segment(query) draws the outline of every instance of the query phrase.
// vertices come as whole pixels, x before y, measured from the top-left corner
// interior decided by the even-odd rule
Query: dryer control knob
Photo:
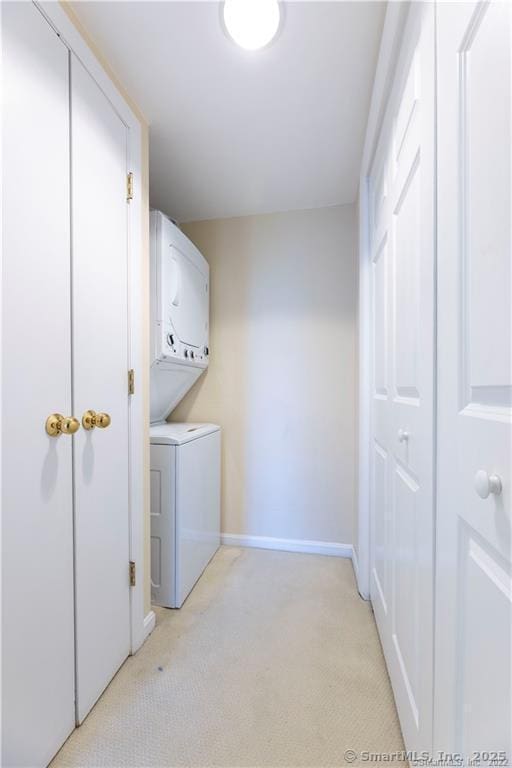
[[[193,359],[195,357],[194,352],[192,349],[190,352],[190,357]]]
[[[174,346],[174,337],[172,333],[169,333],[167,336],[167,341],[170,347]]]
[[[209,354],[209,350],[207,346],[205,346],[204,349],[204,354],[207,356]]]
[[[184,351],[184,357],[187,358],[188,356],[188,351],[186,348]]]

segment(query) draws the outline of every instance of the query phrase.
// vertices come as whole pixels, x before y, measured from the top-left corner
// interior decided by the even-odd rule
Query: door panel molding
[[[370,520],[370,554],[372,565],[370,592],[407,749],[419,751],[432,749],[434,467],[433,463],[435,432],[434,407],[435,329],[434,282],[435,273],[434,162],[435,105],[434,100],[434,16],[432,4],[413,4],[410,8],[388,104],[369,177],[369,187],[376,200],[382,197],[381,189],[386,188],[386,203],[373,204],[379,212],[378,225],[370,221],[370,249],[374,252],[370,274],[373,297],[372,386],[371,440],[376,443],[371,455]],[[382,453],[386,454],[387,482],[382,481]],[[383,234],[390,233],[383,249]],[[382,288],[385,262],[385,292]],[[385,359],[386,375],[381,371]]]
[[[485,152],[485,163],[480,162],[479,147],[510,144],[510,116],[507,112],[507,99],[499,98],[491,84],[502,82],[503,48],[511,34],[507,31],[506,7],[498,10],[487,2],[477,3],[462,32],[462,40],[457,53],[460,82],[458,115],[460,150],[459,154],[461,296],[460,309],[461,347],[463,375],[461,382],[461,407],[473,404],[507,407],[512,406],[511,351],[507,339],[507,330],[499,309],[508,301],[508,287],[510,279],[510,265],[497,257],[510,232],[510,186],[508,178],[510,161],[498,152]],[[493,223],[492,227],[482,224],[482,210]],[[495,210],[489,209],[491,199]]]
[[[380,231],[379,210],[388,204],[388,192],[386,182],[379,176],[388,160],[384,159],[383,165],[377,167],[375,154],[379,137],[384,129],[384,118],[400,51],[400,45],[408,14],[408,5],[404,3],[389,3],[387,7],[365,135],[359,182],[359,350],[358,478],[358,526],[354,546],[358,591],[364,599],[369,599],[370,587],[373,577],[370,559],[370,512],[371,458],[374,447],[370,427],[370,413],[373,407],[372,398],[367,395],[373,389],[372,356],[373,297],[372,292],[372,256],[374,244],[370,239],[370,229],[375,225]]]
[[[438,3],[437,24],[438,85],[438,408],[435,685],[434,747],[439,750],[462,752],[470,760],[473,750],[506,751],[509,763],[512,758],[512,682],[510,660],[512,641],[511,577],[512,573],[511,482],[512,446],[511,402],[511,241],[510,218],[512,188],[511,171],[511,65],[512,15],[510,3],[492,2]],[[500,476],[502,491],[481,499],[475,487],[475,475],[482,471]]]

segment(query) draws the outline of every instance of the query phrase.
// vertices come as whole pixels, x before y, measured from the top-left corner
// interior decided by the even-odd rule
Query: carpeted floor
[[[52,768],[72,767],[211,767],[325,767],[346,765],[345,750],[387,753],[404,749],[392,694],[370,606],[357,595],[351,562],[340,558],[223,547],[217,554],[180,611],[157,609],[157,628],[136,656],[129,658],[82,726],[75,731],[52,763]],[[358,757],[354,764],[368,764]]]

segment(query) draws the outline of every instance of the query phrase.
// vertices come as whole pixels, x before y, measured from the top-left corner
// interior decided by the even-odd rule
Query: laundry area
[[[512,4],[498,0],[382,2],[376,0],[1,0],[2,77],[1,466],[1,765],[7,768],[327,768],[350,765],[508,766],[512,764]]]

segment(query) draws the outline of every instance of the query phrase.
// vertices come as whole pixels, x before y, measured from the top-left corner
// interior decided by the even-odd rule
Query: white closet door
[[[509,763],[512,759],[512,685],[511,670],[512,626],[511,537],[512,521],[511,458],[512,370],[511,347],[511,86],[511,7],[508,2],[440,4],[438,10],[438,320],[439,326],[437,575],[435,735],[436,748],[461,752],[469,759],[474,751],[506,751]]]
[[[409,13],[393,88],[371,180],[374,342],[373,347],[373,426],[371,504],[372,524],[371,597],[396,700],[406,744],[409,749],[431,749],[432,739],[433,550],[434,334],[434,16],[432,4],[413,4]]]
[[[81,429],[76,438],[74,455],[75,501],[77,719],[81,722],[130,652],[129,598],[128,401],[127,214],[126,190],[127,146],[126,127],[95,82],[73,55],[71,61],[72,168],[72,239],[73,373],[74,408],[80,420],[87,410],[109,414],[112,423],[106,428]]]
[[[46,766],[74,726],[73,573],[71,435],[49,437],[45,430],[45,420],[54,412],[71,416],[69,161],[68,50],[32,3],[4,3],[2,8],[3,120],[3,183],[2,370],[3,384],[2,423],[2,766]]]

